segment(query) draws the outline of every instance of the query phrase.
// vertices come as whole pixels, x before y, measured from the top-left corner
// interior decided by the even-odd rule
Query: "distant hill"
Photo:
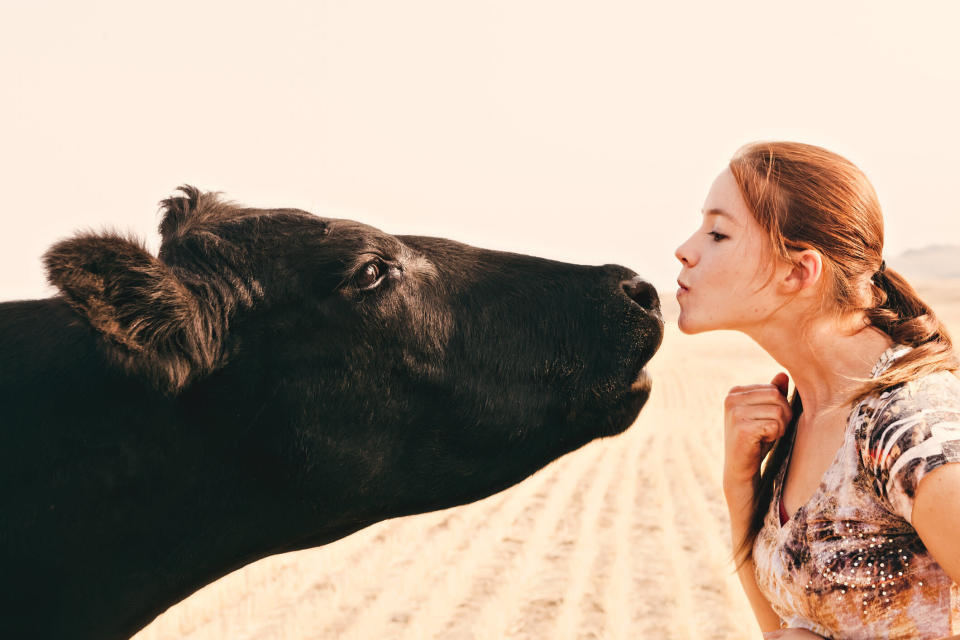
[[[901,273],[908,279],[913,280],[952,279],[960,279],[960,245],[931,245],[923,248],[908,250],[898,256],[893,257],[887,260],[889,266]]]

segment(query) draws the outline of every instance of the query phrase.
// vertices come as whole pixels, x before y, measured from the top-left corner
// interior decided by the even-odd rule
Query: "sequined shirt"
[[[787,464],[783,466],[774,482],[773,499],[753,548],[757,585],[788,627],[802,627],[830,639],[934,639],[960,633],[960,590],[926,549],[911,523],[913,500],[918,483],[925,475],[943,464],[960,462],[960,380],[948,371],[923,376],[859,402],[850,413],[842,445],[813,495],[781,527],[778,508]],[[874,378],[910,348],[895,345],[883,353],[870,374]]]

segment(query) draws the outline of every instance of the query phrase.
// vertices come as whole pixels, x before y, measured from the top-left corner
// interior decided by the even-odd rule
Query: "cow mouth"
[[[627,430],[636,420],[649,399],[652,387],[652,378],[646,366],[641,366],[636,372],[631,381],[600,401],[590,413],[592,420],[593,437],[603,437],[617,435]]]
[[[634,423],[649,399],[652,386],[652,377],[648,369],[649,362],[659,349],[663,339],[663,327],[659,319],[655,318],[656,322],[646,337],[648,353],[643,355],[637,365],[634,376],[621,391],[611,407],[604,435],[613,435],[623,432]]]
[[[612,403],[606,406],[603,419],[595,426],[599,427],[597,435],[602,436],[611,436],[619,434],[625,431],[634,424],[650,396],[652,381],[650,375],[644,367],[626,390],[622,391]]]
[[[639,372],[633,382],[629,386],[629,392],[642,392],[649,393],[652,382],[650,375],[645,366]]]

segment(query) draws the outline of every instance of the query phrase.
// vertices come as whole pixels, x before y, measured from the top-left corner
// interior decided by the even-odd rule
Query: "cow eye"
[[[371,260],[364,265],[359,271],[355,281],[357,288],[364,290],[374,289],[380,282],[385,271],[383,263],[379,260]]]

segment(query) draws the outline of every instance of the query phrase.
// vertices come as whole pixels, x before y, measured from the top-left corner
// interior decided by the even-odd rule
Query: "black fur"
[[[322,219],[294,209],[248,209],[185,186],[182,196],[163,201],[162,246],[156,258],[135,241],[114,235],[85,235],[57,244],[45,255],[51,281],[63,292],[53,299],[0,303],[0,637],[124,639],[195,589],[251,561],[271,554],[324,544],[383,519],[468,503],[515,484],[552,460],[598,437],[618,433],[631,424],[648,396],[649,384],[634,382],[662,339],[654,293],[620,266],[587,267],[485,250],[438,238],[393,236],[350,220]],[[366,266],[374,260],[382,275],[372,288]]]

